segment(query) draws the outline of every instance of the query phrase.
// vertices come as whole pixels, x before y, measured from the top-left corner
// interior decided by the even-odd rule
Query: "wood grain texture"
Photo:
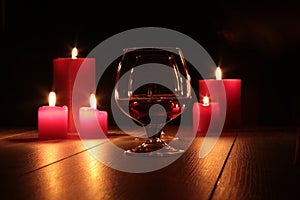
[[[294,145],[296,145],[295,149],[294,160],[294,165],[299,166],[300,166],[300,128],[297,129],[296,144]]]
[[[241,200],[248,199],[299,199],[300,195],[299,185],[300,177],[300,169],[296,167],[293,163],[295,148],[296,135],[294,131],[258,131],[254,132],[244,132],[239,134],[225,167],[212,199],[237,199]]]
[[[11,199],[127,199],[125,200],[145,199],[209,199],[226,157],[234,139],[233,135],[228,135],[220,138],[211,152],[205,157],[200,159],[198,156],[199,149],[203,141],[203,137],[197,137],[193,142],[185,154],[171,164],[161,169],[155,171],[144,173],[130,173],[117,170],[107,166],[95,158],[90,152],[101,153],[101,146],[107,143],[102,143],[91,148],[92,151],[85,151],[78,140],[67,140],[56,143],[40,144],[36,141],[16,144],[9,141],[1,149],[8,152],[19,151],[6,164],[5,171],[10,171],[8,164],[17,171],[20,176],[12,178],[11,173],[7,175],[2,174],[10,184],[2,192],[2,196]],[[121,146],[138,142],[126,136],[112,137],[112,141]],[[0,158],[7,159],[3,153]],[[12,162],[15,158],[18,162]],[[31,163],[40,163],[39,165]]]
[[[84,146],[81,143],[78,139],[58,140],[48,140],[42,141],[38,139],[38,135],[37,130],[28,130],[24,132],[21,132],[17,131],[12,131],[6,132],[2,136],[0,140],[0,175],[1,179],[0,186],[0,197],[2,193],[15,188],[15,182],[23,175],[46,167],[55,163],[73,156],[85,150]],[[100,142],[94,144],[97,145],[102,142],[98,141]]]
[[[264,130],[240,130],[237,137],[233,132],[223,133],[210,153],[205,158],[199,158],[198,154],[205,137],[198,137],[193,140],[191,145],[185,153],[171,164],[161,169],[145,173],[132,173],[120,171],[110,167],[96,159],[96,155],[104,155],[112,159],[120,159],[111,157],[106,148],[107,140],[93,140],[89,141],[90,150],[86,148],[78,138],[71,138],[64,140],[38,141],[36,130],[18,131],[10,130],[4,133],[0,139],[0,173],[1,179],[0,195],[1,199],[119,199],[133,200],[138,199],[235,199],[241,200],[248,199],[299,199],[300,195],[299,185],[300,177],[300,167],[294,164],[296,148],[297,131],[280,129]],[[115,145],[125,149],[139,144],[143,140],[135,140],[131,137],[119,131],[114,131],[108,136]],[[178,142],[182,142],[186,138],[179,138]]]

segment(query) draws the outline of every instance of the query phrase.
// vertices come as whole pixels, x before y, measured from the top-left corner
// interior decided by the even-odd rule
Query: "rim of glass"
[[[156,50],[154,49],[161,50],[171,50],[182,51],[180,47],[172,46],[139,46],[141,47],[136,46],[134,47],[129,47],[123,48],[123,50],[124,52],[136,50]]]

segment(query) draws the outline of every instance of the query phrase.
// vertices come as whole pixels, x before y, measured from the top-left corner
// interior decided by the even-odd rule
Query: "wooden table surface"
[[[43,141],[39,140],[37,130],[29,128],[0,130],[0,199],[82,199],[86,200],[93,199],[122,199],[126,200],[145,199],[241,199],[300,199],[300,166],[294,164],[294,159],[296,146],[297,130],[280,128],[264,128],[224,131],[208,155],[203,158],[199,158],[199,150],[205,138],[201,136],[196,137],[185,153],[171,164],[158,170],[142,173],[130,173],[111,168],[91,155],[91,150],[100,153],[102,145],[105,145],[105,140],[93,140],[88,150],[79,138],[70,136],[68,139]],[[124,147],[141,142],[141,140],[134,140],[127,135],[114,129],[109,129],[109,140]]]

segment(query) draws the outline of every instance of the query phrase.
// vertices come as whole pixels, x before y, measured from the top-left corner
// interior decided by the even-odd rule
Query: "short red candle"
[[[60,107],[55,105],[55,93],[50,92],[49,97],[49,106],[45,106],[39,107],[38,112],[38,133],[39,139],[43,140],[54,139],[60,139],[65,138],[67,137],[68,127],[68,110],[67,106]]]
[[[195,134],[197,135],[201,135],[207,133],[209,127],[212,120],[218,121],[220,112],[219,103],[214,102],[208,103],[210,102],[205,101],[205,98],[209,98],[206,96],[204,98],[204,102],[194,103],[193,108],[193,129]],[[216,123],[211,126],[213,126],[217,123],[215,122]]]
[[[226,97],[226,116],[224,125],[224,129],[232,129],[239,128],[241,125],[241,80],[239,79],[221,79],[217,80],[213,79],[209,79],[207,80],[200,80],[199,83],[199,95],[200,97],[207,96],[205,95],[210,96],[210,92],[209,92],[208,88],[220,88],[222,83],[224,86]],[[219,99],[215,99],[216,102]],[[213,98],[212,101],[214,101]]]
[[[90,101],[91,103],[91,107],[80,107],[79,114],[79,122],[80,126],[79,131],[81,137],[89,139],[90,138],[102,138],[103,135],[99,134],[99,131],[103,131],[103,132],[106,136],[108,133],[108,127],[107,112],[105,111],[99,111],[96,107],[96,103],[95,105],[96,100],[94,95],[91,95]]]
[[[82,98],[88,98],[88,96],[93,90],[94,92],[96,87],[95,78],[95,67],[96,63],[94,58],[77,58],[77,52],[75,47],[72,53],[72,58],[57,58],[53,60],[53,76],[54,74],[53,82],[53,89],[58,95],[57,103],[68,106],[69,110],[68,115],[68,132],[77,132],[73,116],[72,103],[72,96],[73,86],[79,69],[84,70],[86,76],[90,77],[85,84],[86,92],[87,90],[86,97],[84,93]]]

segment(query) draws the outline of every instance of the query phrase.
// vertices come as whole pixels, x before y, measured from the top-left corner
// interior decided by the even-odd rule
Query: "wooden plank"
[[[0,131],[0,140],[10,137],[17,136],[15,135],[22,134],[28,131],[31,131],[36,130],[34,128],[30,127],[24,127],[20,128],[1,128]]]
[[[296,144],[294,158],[294,164],[298,166],[300,166],[300,128],[297,129]]]
[[[294,165],[293,162],[295,149],[296,135],[295,131],[273,131],[264,131],[244,132],[239,134],[229,158],[226,164],[220,180],[212,199],[299,199],[300,195],[299,187],[300,175],[300,168]]]
[[[2,136],[0,140],[0,159],[1,163],[0,168],[0,175],[11,176],[18,176],[31,171],[61,160],[86,150],[85,146],[83,144],[78,136],[74,135],[69,135],[67,139],[45,140],[39,140],[38,133],[36,129],[25,128],[23,129],[11,129],[6,131],[2,131]],[[109,137],[111,138],[120,136],[121,134],[119,130],[111,129],[113,130],[109,130]],[[88,144],[92,147],[101,144],[105,140],[91,140],[91,144]]]
[[[88,151],[84,151],[68,158],[23,175],[16,180],[13,187],[7,188],[5,195],[11,198],[40,199],[107,199],[152,199],[156,198],[161,199],[208,199],[211,193],[228,152],[234,139],[233,135],[228,135],[220,138],[211,152],[205,158],[199,158],[198,153],[201,145],[203,141],[203,137],[196,138],[185,154],[171,164],[159,170],[145,173],[129,173],[110,168],[90,155]],[[138,141],[126,136],[121,136],[111,140],[121,146],[125,144],[133,144]],[[101,146],[92,147],[93,152],[101,153]]]
[[[24,132],[16,133],[12,131],[10,135],[8,134],[0,140],[0,188],[0,198],[2,193],[10,187],[15,188],[14,183],[21,175],[37,170],[73,156],[81,152],[86,150],[84,146],[81,141],[77,138],[70,137],[69,139],[51,140],[39,140],[37,130],[33,130]],[[97,145],[101,144],[102,140],[95,140],[92,145]]]

